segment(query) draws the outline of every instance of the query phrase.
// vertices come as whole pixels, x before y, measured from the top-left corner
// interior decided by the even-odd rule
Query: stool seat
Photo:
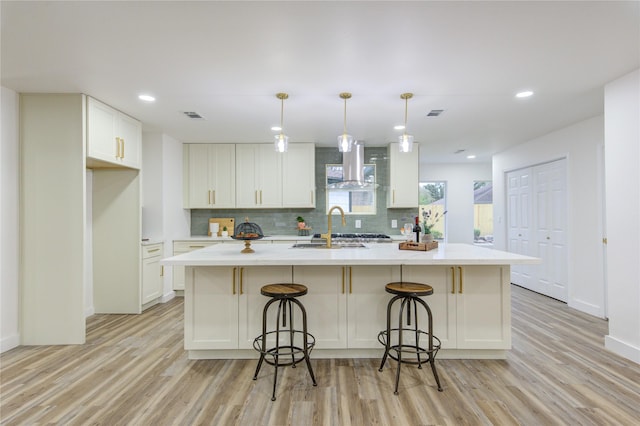
[[[268,297],[281,298],[297,297],[301,296],[306,295],[308,291],[307,287],[301,284],[287,283],[279,283],[275,284],[271,284],[265,285],[261,288],[261,294]]]
[[[429,285],[411,282],[390,282],[385,287],[386,292],[397,295],[410,296],[425,296],[433,294],[433,288]]]

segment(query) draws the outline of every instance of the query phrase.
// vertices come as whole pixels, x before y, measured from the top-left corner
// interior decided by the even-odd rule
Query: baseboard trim
[[[18,347],[20,344],[20,336],[19,334],[15,334],[8,337],[4,338],[0,340],[0,353],[3,353],[14,348]]]
[[[605,348],[610,351],[634,362],[640,364],[640,348],[626,342],[624,342],[610,335],[605,335]]]

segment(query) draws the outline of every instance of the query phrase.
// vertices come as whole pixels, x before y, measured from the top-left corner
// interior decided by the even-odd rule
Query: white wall
[[[492,180],[492,168],[491,163],[469,164],[420,164],[420,182],[431,181],[446,181],[446,207],[448,211],[446,219],[446,227],[445,238],[448,243],[465,243],[472,244],[474,240],[474,192],[473,187],[474,181],[487,180]]]
[[[493,161],[494,203],[494,245],[496,249],[506,250],[507,245],[506,220],[506,201],[505,172],[562,158],[567,158],[568,230],[567,236],[569,265],[568,270],[568,305],[579,310],[601,317],[606,316],[603,249],[602,241],[603,203],[598,191],[602,184],[601,152],[604,139],[604,116],[597,116],[524,143],[494,156]]]
[[[143,138],[143,237],[164,241],[164,257],[172,256],[172,244],[174,239],[180,239],[190,234],[190,211],[183,209],[182,183],[183,173],[183,150],[182,143],[167,135],[156,133],[150,133],[144,132]],[[172,267],[164,266],[164,278],[163,301],[169,300],[174,294],[172,287]]]
[[[607,231],[607,267],[609,318],[609,333],[605,338],[605,347],[640,364],[640,70],[637,70],[605,86],[605,132]]]
[[[0,353],[19,345],[20,340],[19,327],[19,299],[18,270],[19,237],[18,233],[19,225],[19,197],[19,172],[18,168],[19,162],[18,108],[18,93],[1,86],[1,102],[0,181],[0,345]]]

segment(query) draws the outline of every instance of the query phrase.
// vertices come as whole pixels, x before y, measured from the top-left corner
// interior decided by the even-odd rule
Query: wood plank
[[[462,425],[561,424],[635,424],[640,418],[640,366],[605,350],[603,341],[608,328],[606,321],[578,312],[557,301],[514,286],[512,290],[513,348],[504,360],[436,360],[444,392],[438,392],[429,367],[403,366],[398,397],[393,394],[396,361],[389,361],[382,372],[378,372],[379,359],[321,359],[311,358],[319,386],[313,387],[306,368],[282,368],[279,373],[276,402],[271,401],[273,367],[264,365],[256,382],[252,380],[256,360],[189,360],[183,348],[183,299],[179,298],[153,307],[139,315],[95,315],[87,319],[87,343],[83,345],[19,347],[0,355],[0,422],[4,425],[43,424],[148,424],[285,425],[440,424]]]

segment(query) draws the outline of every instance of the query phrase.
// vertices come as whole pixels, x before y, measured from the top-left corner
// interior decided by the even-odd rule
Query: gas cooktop
[[[368,233],[332,233],[331,235],[332,241],[336,242],[345,241],[349,242],[378,243],[382,243],[393,242],[390,236],[384,234]],[[320,234],[313,234],[312,242],[319,240],[324,241]]]

